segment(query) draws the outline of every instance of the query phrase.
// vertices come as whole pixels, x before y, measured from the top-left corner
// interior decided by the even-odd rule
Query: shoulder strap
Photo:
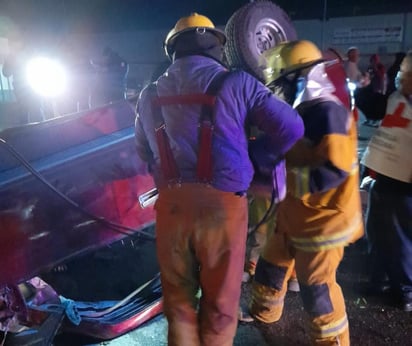
[[[215,109],[215,101],[212,105],[203,104],[200,120],[199,143],[199,149],[197,167],[197,177],[199,182],[208,183],[212,182],[213,174],[212,147],[212,143],[215,119],[214,115]],[[207,89],[206,93],[211,96],[215,97],[222,86],[226,78],[230,73],[225,71],[219,73],[212,81]]]
[[[157,85],[153,82],[150,87],[154,95],[152,101],[152,108],[154,120],[155,128],[155,135],[158,148],[159,152],[160,166],[163,177],[167,185],[176,184],[180,183],[180,172],[176,162],[173,155],[165,125],[160,102],[158,103],[154,102],[160,98],[157,95]]]
[[[212,141],[214,125],[214,113],[216,96],[229,72],[225,71],[215,76],[207,89],[206,94],[179,95],[167,97],[154,96],[152,100],[152,107],[155,125],[156,138],[159,150],[161,169],[168,184],[175,183],[180,181],[180,173],[172,152],[166,131],[162,111],[162,106],[177,104],[183,104],[198,103],[202,104],[200,119],[199,148],[197,167],[197,177],[199,182],[210,183],[212,179],[213,166],[212,163]],[[154,94],[157,95],[157,86],[152,83],[150,87]]]

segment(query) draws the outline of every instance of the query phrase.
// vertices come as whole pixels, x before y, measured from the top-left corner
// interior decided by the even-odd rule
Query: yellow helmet
[[[283,42],[272,48],[264,52],[263,54],[265,69],[264,71],[266,84],[269,84],[280,77],[301,69],[314,65],[324,60],[321,52],[315,44],[306,40],[301,40],[297,41]]]
[[[177,22],[172,30],[170,30],[166,37],[164,44],[164,48],[167,55],[170,59],[174,51],[175,42],[179,35],[185,32],[193,30],[210,31],[218,37],[222,44],[225,44],[226,40],[226,34],[221,30],[216,28],[212,21],[208,17],[201,15],[197,13],[193,13],[188,16],[180,18]]]

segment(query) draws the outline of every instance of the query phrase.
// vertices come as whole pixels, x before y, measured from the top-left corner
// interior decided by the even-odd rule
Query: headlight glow
[[[42,96],[47,97],[55,97],[61,95],[65,91],[67,79],[66,78],[66,74],[63,67],[56,61],[45,57],[36,57],[29,61],[26,72],[29,85],[33,88],[33,90]]]

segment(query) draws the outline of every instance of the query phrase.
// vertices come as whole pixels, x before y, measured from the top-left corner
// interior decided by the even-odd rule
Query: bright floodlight
[[[33,88],[33,90],[42,96],[47,97],[54,97],[63,93],[66,86],[66,75],[62,66],[57,62],[48,58],[42,57],[32,58],[27,65],[27,76],[29,85]]]

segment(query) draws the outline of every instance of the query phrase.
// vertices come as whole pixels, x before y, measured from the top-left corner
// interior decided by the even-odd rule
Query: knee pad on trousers
[[[330,297],[329,289],[327,284],[311,285],[300,285],[300,292],[304,307],[310,316],[315,317],[324,315],[333,312],[333,306]]]
[[[275,289],[279,291],[281,290],[283,285],[288,268],[274,265],[261,257],[260,257],[257,264],[255,274],[255,281],[261,284]]]
[[[261,284],[254,281],[252,283],[252,295],[249,307],[249,311],[252,316],[256,319],[262,322],[267,323],[272,323],[277,321],[281,318],[283,310],[284,304],[284,294],[280,292],[275,289]]]

